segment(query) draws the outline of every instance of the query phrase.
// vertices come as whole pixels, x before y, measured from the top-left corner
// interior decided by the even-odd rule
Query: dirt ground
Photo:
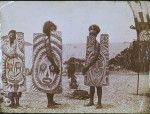
[[[3,102],[1,105],[2,112],[21,113],[73,113],[138,113],[143,112],[150,113],[150,96],[148,95],[148,91],[150,94],[150,76],[148,75],[140,75],[139,95],[136,95],[137,81],[137,74],[133,73],[122,72],[122,73],[118,72],[118,73],[115,72],[110,74],[110,85],[103,88],[102,102],[103,108],[101,109],[96,109],[96,107],[95,106],[87,107],[83,106],[87,103],[88,103],[88,99],[86,100],[69,99],[68,94],[74,91],[69,89],[69,81],[67,77],[63,75],[63,92],[64,93],[55,95],[55,100],[56,102],[63,104],[58,107],[60,108],[52,109],[48,109],[47,106],[47,102],[46,95],[45,93],[37,92],[33,92],[31,88],[31,76],[27,76],[27,91],[23,93],[22,97],[20,100],[21,107],[15,109],[8,107],[6,107]],[[84,85],[84,79],[83,75],[77,75],[78,85],[79,83],[79,89],[85,90],[89,91],[89,87]],[[95,93],[95,104],[97,103],[97,99],[96,90]]]

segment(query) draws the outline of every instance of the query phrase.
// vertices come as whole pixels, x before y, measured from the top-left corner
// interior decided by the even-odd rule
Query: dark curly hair
[[[53,30],[56,31],[57,30],[57,26],[51,21],[46,21],[43,26],[43,33],[44,33],[48,36],[49,36],[51,31]]]
[[[89,27],[89,31],[92,30],[96,30],[97,34],[100,32],[100,29],[98,25],[94,24]]]
[[[8,34],[12,33],[16,34],[16,30],[10,30]]]

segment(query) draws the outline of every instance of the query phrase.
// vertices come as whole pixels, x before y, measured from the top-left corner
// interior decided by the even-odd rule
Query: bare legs
[[[88,104],[85,106],[90,106],[94,105],[94,101],[92,100],[94,100],[95,88],[94,86],[90,86],[90,100]],[[98,98],[97,107],[95,108],[102,108],[101,102],[102,96],[102,87],[96,87],[97,89],[97,94]]]
[[[98,100],[96,108],[102,108],[101,100],[102,98],[102,87],[97,87],[97,92]]]
[[[15,97],[14,92],[9,92],[8,95],[9,99],[10,97],[11,102],[10,107],[15,107],[15,102],[14,95]]]
[[[90,100],[88,104],[85,106],[90,106],[94,105],[93,98],[94,100],[95,87],[94,86],[90,86]]]
[[[21,98],[21,92],[10,92],[9,94],[11,101],[10,107],[19,107],[20,106],[19,101],[20,96]]]
[[[46,93],[48,101],[48,103],[47,107],[50,108],[58,108],[57,105],[62,105],[57,103],[54,101],[54,94],[48,93]]]

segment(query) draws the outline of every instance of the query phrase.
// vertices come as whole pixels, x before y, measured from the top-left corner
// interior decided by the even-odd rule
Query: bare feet
[[[9,107],[14,108],[16,108],[15,104],[10,104]]]
[[[51,108],[54,109],[52,108],[57,108],[59,107],[53,104],[49,104],[48,103],[47,108]]]
[[[93,102],[89,102],[89,103],[84,106],[93,106],[95,104]]]
[[[101,109],[102,108],[102,104],[97,104],[96,109]]]
[[[62,105],[60,103],[56,103],[54,100],[53,104],[56,105]]]
[[[19,103],[16,103],[15,107],[16,105],[16,107],[20,107]]]

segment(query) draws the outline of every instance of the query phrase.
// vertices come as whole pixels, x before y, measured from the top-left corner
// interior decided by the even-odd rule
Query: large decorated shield
[[[109,68],[108,65],[109,57],[108,40],[108,36],[107,34],[103,34],[101,35],[100,44],[97,42],[93,36],[89,36],[87,39],[87,43],[86,58],[86,65],[90,63],[96,55],[98,53],[99,55],[97,60],[95,64],[91,66],[87,72],[86,71],[85,80],[85,85],[92,86],[97,86],[95,87],[106,85],[108,85]],[[99,53],[97,52],[98,48],[100,48]]]
[[[61,32],[57,31],[51,33],[50,42],[48,43],[51,43],[51,49],[53,54],[53,58],[55,62],[59,68],[60,69],[60,73],[59,74],[53,73],[51,69],[52,63],[48,60],[47,55],[46,49],[45,46],[45,40],[49,39],[48,38],[45,34],[41,33],[36,33],[34,34],[33,45],[33,72],[32,76],[33,84],[33,88],[34,90],[38,90],[42,92],[49,93],[61,93],[62,91],[62,71],[62,45]]]
[[[10,41],[8,37],[9,36],[3,36],[2,39],[2,76],[3,88],[5,91],[14,92],[22,92],[26,90],[26,86],[25,69],[25,62],[24,45],[24,34],[21,32],[17,32],[16,35],[16,39],[12,45],[10,45]],[[15,54],[18,55],[15,57],[11,57]]]

